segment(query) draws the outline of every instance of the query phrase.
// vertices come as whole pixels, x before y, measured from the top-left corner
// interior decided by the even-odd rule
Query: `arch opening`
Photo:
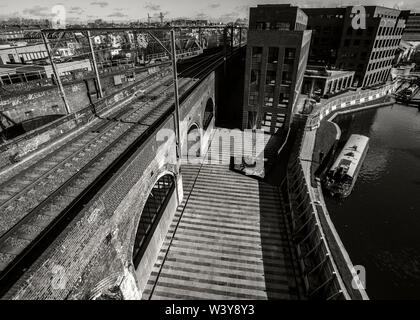
[[[170,200],[175,191],[175,180],[174,176],[170,174],[166,174],[157,181],[153,187],[147,199],[141,215],[136,234],[133,252],[133,262],[135,269],[137,269],[144,253],[156,227]]]
[[[206,131],[210,123],[213,118],[214,114],[214,103],[212,98],[209,98],[207,101],[204,114],[203,123],[203,129]]]
[[[199,127],[195,124],[193,124],[190,128],[187,133],[187,158],[188,160],[192,160],[201,156],[201,136]]]

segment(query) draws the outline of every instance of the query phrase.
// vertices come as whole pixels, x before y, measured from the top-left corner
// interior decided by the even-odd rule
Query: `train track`
[[[161,83],[145,95],[146,101],[136,101],[131,103],[112,117],[113,121],[106,121],[96,126],[90,133],[74,139],[70,143],[24,171],[16,179],[12,179],[0,185],[0,190],[6,190],[6,193],[0,192],[0,225],[0,295],[3,295],[69,223],[83,208],[112,175],[136,149],[173,111],[173,94],[169,79],[163,79]],[[219,53],[209,56],[184,70],[180,75],[179,93],[184,99],[198,84],[198,78],[207,74],[223,61],[223,56]],[[24,204],[17,211],[14,204],[19,201]],[[182,75],[189,75],[184,79]]]

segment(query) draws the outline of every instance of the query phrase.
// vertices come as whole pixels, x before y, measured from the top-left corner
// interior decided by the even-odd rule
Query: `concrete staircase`
[[[177,211],[141,299],[299,299],[293,264],[285,218],[284,208],[277,188],[247,176],[230,171],[228,164],[209,164],[205,162],[200,165],[184,165],[182,169],[184,188],[184,198]],[[204,159],[211,157],[211,152],[219,152],[223,159],[227,160],[231,155],[241,152],[240,148],[232,148],[228,151],[210,150]]]

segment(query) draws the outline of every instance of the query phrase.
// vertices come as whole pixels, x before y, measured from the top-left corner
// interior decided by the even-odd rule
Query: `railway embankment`
[[[147,85],[160,78],[165,74],[171,71],[168,69],[163,69],[146,77],[99,100],[93,104],[82,109],[81,110],[60,118],[32,131],[17,137],[0,145],[0,170],[22,160],[46,145],[51,144],[60,140],[64,142],[80,129],[85,124],[96,121],[99,117],[105,117],[115,110],[130,102],[140,90],[144,89]],[[58,143],[57,148],[62,144]]]

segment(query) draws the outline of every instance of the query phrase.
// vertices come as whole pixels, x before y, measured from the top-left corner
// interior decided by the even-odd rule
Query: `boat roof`
[[[341,151],[339,155],[330,170],[335,170],[341,163],[349,166],[347,173],[350,177],[353,177],[363,153],[368,144],[369,138],[363,135],[356,134],[352,134]]]

